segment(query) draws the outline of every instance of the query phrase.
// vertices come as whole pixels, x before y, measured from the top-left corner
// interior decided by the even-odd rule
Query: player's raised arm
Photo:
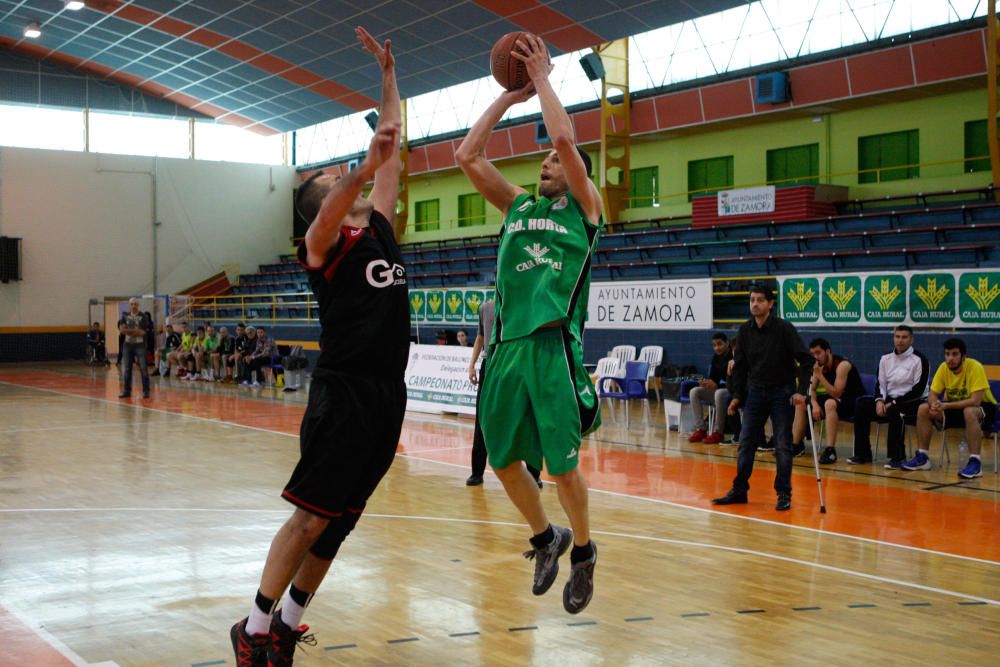
[[[525,33],[517,42],[511,55],[524,63],[540,101],[544,123],[564,170],[570,192],[581,207],[590,222],[596,225],[600,220],[602,208],[600,193],[589,177],[586,166],[579,154],[575,143],[573,127],[569,117],[551,85],[548,78],[552,68],[548,53],[543,41],[537,36]]]
[[[379,124],[377,129],[387,125],[401,125],[401,108],[395,70],[395,61],[391,49],[391,40],[385,40],[384,45],[380,45],[363,27],[358,27],[355,31],[359,41],[365,50],[372,54],[379,65],[382,73],[382,86]],[[375,171],[374,184],[368,198],[374,208],[386,218],[391,221],[395,212],[399,191],[399,179],[401,171],[400,159],[388,159]]]
[[[471,128],[456,152],[456,160],[477,191],[492,205],[498,209],[506,216],[515,198],[526,190],[512,184],[505,179],[498,169],[487,160],[484,153],[485,147],[493,128],[513,104],[525,101],[534,95],[534,88],[530,84],[523,88],[502,93],[490,106]]]
[[[325,262],[328,252],[338,240],[341,225],[367,182],[376,174],[378,168],[397,155],[401,124],[397,123],[380,125],[372,140],[364,161],[354,170],[334,183],[323,199],[318,212],[307,231],[305,237],[307,261],[310,266],[320,266]]]

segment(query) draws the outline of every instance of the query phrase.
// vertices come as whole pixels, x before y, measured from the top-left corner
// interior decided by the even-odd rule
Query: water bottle
[[[969,446],[963,438],[959,445],[959,459],[958,464],[960,469],[965,467],[968,462],[969,458]]]

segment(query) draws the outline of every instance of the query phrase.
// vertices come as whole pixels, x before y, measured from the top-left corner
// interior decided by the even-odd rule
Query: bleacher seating
[[[944,267],[1000,265],[1000,206],[992,201],[989,188],[966,191],[907,195],[845,202],[841,208],[851,213],[797,222],[732,225],[693,229],[688,218],[669,218],[614,225],[615,230],[602,235],[592,267],[594,281],[691,277],[722,277],[814,272],[821,273],[865,269],[900,270]],[[411,287],[420,288],[494,284],[498,236],[482,236],[473,238],[405,244],[402,248]],[[243,275],[230,296],[276,295],[276,305],[256,307],[258,317],[306,318],[309,314],[301,295],[310,291],[306,274],[293,255],[285,255],[276,263],[261,265],[257,273]],[[974,197],[979,200],[933,206],[934,198]],[[907,200],[926,205],[892,210],[887,205]],[[220,317],[240,317],[240,311],[219,307]],[[715,290],[724,292],[735,289],[718,282]],[[194,318],[213,317],[198,310]]]

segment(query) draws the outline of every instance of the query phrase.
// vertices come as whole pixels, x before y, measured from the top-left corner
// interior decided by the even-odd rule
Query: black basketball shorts
[[[318,516],[330,519],[337,518],[350,509],[360,511],[392,464],[398,445],[406,403],[406,387],[401,378],[391,381],[336,374],[313,377],[310,385],[308,404],[300,430],[300,459],[281,496],[297,506]]]

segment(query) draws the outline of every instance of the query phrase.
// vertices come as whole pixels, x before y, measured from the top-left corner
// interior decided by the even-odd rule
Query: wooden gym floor
[[[493,475],[480,488],[465,488],[472,429],[468,419],[409,413],[398,457],[305,616],[319,643],[299,653],[296,665],[635,665],[794,664],[993,665],[1000,651],[1000,482],[993,472],[992,447],[984,447],[984,478],[959,482],[955,467],[903,474],[843,463],[823,469],[828,514],[820,515],[811,457],[795,459],[793,509],[774,513],[772,456],[759,453],[749,505],[719,511],[708,500],[727,491],[735,469],[735,447],[689,445],[684,436],[664,431],[661,412],[647,428],[636,410],[630,431],[610,421],[587,442],[580,462],[590,482],[592,522],[600,552],[594,601],[579,617],[565,614],[560,601],[567,565],[546,597],[530,595],[532,563],[521,558],[528,532]],[[115,369],[42,364],[0,367],[0,664],[29,666],[90,665],[232,665],[227,629],[247,612],[270,540],[292,508],[277,496],[297,458],[297,431],[306,395],[153,379],[153,399],[119,401]],[[566,523],[551,483],[541,493],[555,523]],[[840,457],[850,455],[849,430],[840,431]]]

